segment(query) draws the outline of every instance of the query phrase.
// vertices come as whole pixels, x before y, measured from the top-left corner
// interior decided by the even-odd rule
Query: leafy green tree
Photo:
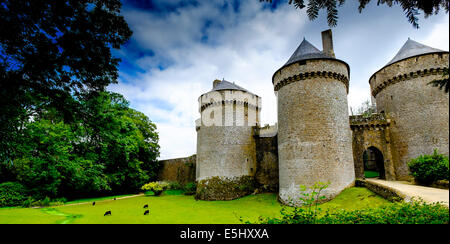
[[[110,84],[117,82],[119,59],[112,56],[111,50],[120,48],[131,37],[131,31],[120,12],[121,4],[120,0],[0,0],[0,112],[0,181],[18,182],[27,188],[36,200],[61,196],[72,197],[109,192],[128,192],[137,190],[143,184],[154,178],[158,163],[156,159],[159,155],[158,135],[154,124],[143,114],[130,108],[128,102],[120,94],[105,92],[105,88]]]
[[[449,8],[449,0],[429,0],[425,1],[415,0],[378,0],[376,5],[385,4],[390,7],[396,4],[401,6],[408,20],[415,28],[419,28],[417,15],[419,15],[419,11],[423,11],[426,17],[438,13],[442,7],[448,14]],[[293,4],[294,7],[300,9],[307,8],[307,14],[310,20],[316,19],[320,10],[325,9],[327,13],[327,17],[328,25],[332,27],[337,26],[338,12],[337,7],[342,6],[346,1],[344,0],[289,0],[288,4]],[[358,9],[360,13],[371,0],[359,0],[360,5],[359,5]],[[260,2],[272,2],[272,0],[260,0]]]
[[[131,37],[131,31],[120,12],[121,4],[120,0],[0,0],[0,154],[0,160],[8,160],[11,156],[15,139],[20,135],[24,123],[33,115],[46,107],[51,106],[64,114],[63,118],[67,121],[73,119],[75,109],[72,97],[78,98],[80,94],[96,91],[102,91],[110,84],[116,82],[118,75],[118,59],[112,56],[111,48],[117,49]]]
[[[63,197],[72,198],[103,193],[114,193],[133,192],[137,190],[146,182],[155,179],[158,166],[159,147],[156,126],[143,114],[128,107],[128,103],[120,94],[102,92],[79,101],[79,111],[74,123],[65,123],[56,109],[43,110],[26,123],[21,131],[20,140],[16,141],[14,154],[11,162],[2,162],[4,166],[0,176],[8,175],[10,181],[18,181],[30,190],[31,195],[36,199]]]
[[[121,192],[137,189],[150,179],[155,178],[158,165],[157,157],[159,156],[158,134],[156,132],[156,126],[143,114],[128,107],[128,102],[119,94],[103,92],[83,102],[84,113],[88,115],[83,123],[85,124],[85,137],[87,141],[89,152],[98,155],[98,161],[105,165],[105,173],[113,190]]]
[[[23,141],[18,146],[17,152],[18,157],[14,159],[14,172],[18,181],[25,185],[30,190],[32,195],[38,199],[42,199],[47,196],[54,198],[64,193],[69,196],[82,193],[105,190],[109,189],[106,178],[102,171],[104,167],[100,164],[95,163],[95,157],[91,158],[81,157],[74,152],[74,146],[80,139],[70,126],[65,124],[61,121],[53,121],[42,119],[27,125],[23,132]]]

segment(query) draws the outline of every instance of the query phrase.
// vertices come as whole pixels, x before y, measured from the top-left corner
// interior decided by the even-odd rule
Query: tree
[[[104,172],[108,178],[108,183],[114,192],[127,192],[138,189],[144,184],[150,180],[155,180],[156,176],[156,171],[159,165],[157,158],[159,155],[158,135],[156,131],[156,125],[151,122],[148,117],[141,113],[128,107],[128,102],[120,94],[103,92],[83,102],[83,114],[88,114],[84,118],[82,123],[84,132],[85,144],[80,146],[80,150],[86,152],[83,154],[93,154],[98,156],[97,162],[105,166]]]
[[[159,154],[158,136],[155,125],[143,114],[128,107],[128,102],[119,94],[103,92],[95,95],[91,95],[80,101],[79,115],[74,123],[65,123],[59,113],[55,110],[44,110],[35,116],[33,120],[25,123],[19,138],[14,144],[15,150],[11,162],[0,162],[0,180],[18,182],[30,190],[30,194],[36,199],[42,199],[47,196],[52,198],[59,197],[74,198],[102,193],[126,193],[135,192],[145,183],[156,178],[156,171],[159,165],[157,158]]]
[[[119,60],[111,55],[111,48],[117,49],[129,39],[132,33],[120,12],[121,4],[120,0],[0,0],[0,154],[0,160],[4,160],[10,157],[13,142],[19,135],[24,123],[41,110],[51,107],[63,114],[63,118],[67,121],[73,120],[76,113],[76,101],[81,94],[96,91],[103,91],[109,84],[117,82]]]
[[[449,9],[449,0],[382,0],[378,0],[376,5],[385,4],[390,7],[398,3],[402,8],[408,20],[415,28],[419,28],[417,15],[419,15],[419,11],[423,11],[426,18],[430,16],[430,15],[437,14],[442,7],[448,13]],[[327,11],[327,19],[329,27],[333,27],[337,25],[338,13],[337,7],[342,6],[346,1],[344,0],[289,0],[288,4],[293,4],[295,8],[302,9],[307,7],[307,14],[310,20],[313,20],[317,18],[319,10],[324,9]],[[359,5],[358,9],[360,13],[371,0],[359,0],[360,5]],[[272,2],[272,0],[260,0],[260,2]]]
[[[437,87],[441,90],[444,90],[445,93],[448,93],[450,89],[449,84],[449,73],[448,68],[444,68],[443,71],[443,75],[442,79],[433,80],[427,84],[431,85],[435,87]]]
[[[371,114],[375,112],[375,111],[369,100],[365,100],[357,109],[356,114],[359,115],[364,115],[362,116],[367,117],[371,116]]]

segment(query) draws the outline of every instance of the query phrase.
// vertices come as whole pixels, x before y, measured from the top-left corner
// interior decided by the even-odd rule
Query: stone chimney
[[[333,48],[332,32],[331,29],[329,29],[322,32],[322,36],[323,52],[329,56],[335,58],[335,56]]]
[[[221,80],[215,79],[213,82],[213,90],[221,81]]]

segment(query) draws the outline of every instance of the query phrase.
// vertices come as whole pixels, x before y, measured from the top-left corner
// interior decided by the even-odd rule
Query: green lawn
[[[370,171],[366,170],[365,172],[364,170],[365,177],[368,178],[372,178],[379,177],[379,172],[375,171]]]
[[[78,205],[67,205],[40,209],[22,208],[0,208],[0,224],[17,223],[104,223],[112,224],[117,223],[154,223],[173,224],[177,223],[196,224],[208,224],[239,223],[239,217],[248,220],[254,221],[260,216],[274,217],[280,215],[279,211],[283,207],[276,201],[276,194],[263,194],[253,195],[230,201],[196,201],[193,196],[187,196],[169,192],[159,197],[151,196],[139,196],[125,199],[96,201],[96,205],[92,206],[91,199],[84,204],[78,200]],[[337,197],[331,201],[321,205],[321,209],[360,209],[368,207],[374,207],[389,203],[388,201],[376,195],[365,188],[353,187],[344,191]],[[144,204],[149,204],[150,215],[144,216]],[[104,217],[103,214],[110,209],[113,215]]]

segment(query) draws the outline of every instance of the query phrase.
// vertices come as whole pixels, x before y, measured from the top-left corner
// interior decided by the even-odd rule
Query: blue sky
[[[274,124],[276,120],[276,102],[271,81],[272,74],[287,61],[304,37],[321,51],[321,31],[328,29],[325,12],[321,12],[315,22],[308,19],[305,10],[298,10],[287,4],[287,0],[273,1],[273,4],[261,3],[257,0],[155,0],[151,1],[125,0],[123,4],[122,12],[133,32],[131,39],[121,50],[115,51],[115,55],[121,58],[119,83],[109,86],[109,90],[121,93],[130,101],[131,107],[143,112],[157,125],[160,136],[161,159],[189,156],[196,152],[196,134],[194,121],[199,118],[197,98],[212,88],[212,81],[217,78],[232,81],[254,93],[262,97],[261,124]],[[332,29],[336,57],[348,63],[351,70],[349,98],[349,106],[356,108],[364,101],[370,98],[368,79],[375,72],[390,61],[408,38],[439,49],[448,50],[449,42],[449,16],[443,11],[437,15],[424,19],[421,15],[419,23],[420,28],[416,29],[409,23],[400,7],[377,6],[374,0],[360,14],[357,9],[358,5],[357,1],[348,0],[339,10],[338,25]]]

